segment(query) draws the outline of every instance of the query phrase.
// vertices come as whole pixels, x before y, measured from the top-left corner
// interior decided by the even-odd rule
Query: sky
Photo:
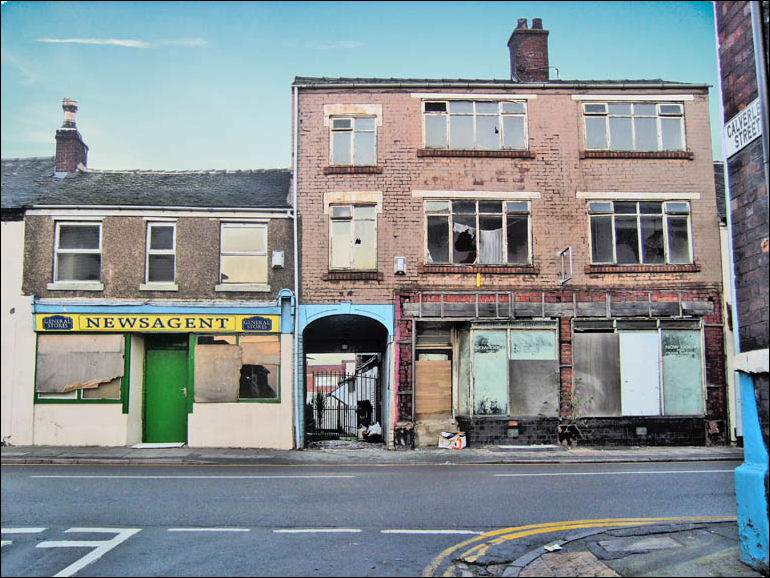
[[[510,75],[507,42],[519,18],[541,18],[549,34],[549,58],[562,80],[653,79],[710,85],[710,107],[714,160],[723,160],[717,58],[712,1],[490,2],[185,2],[48,2],[12,0],[1,4],[0,144],[3,158],[54,156],[54,134],[63,121],[62,98],[78,100],[77,126],[89,148],[88,167],[97,169],[194,170],[291,168],[291,85],[295,76],[389,78],[508,79]]]

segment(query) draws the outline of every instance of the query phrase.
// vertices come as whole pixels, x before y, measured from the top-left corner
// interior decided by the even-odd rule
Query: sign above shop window
[[[268,315],[241,315],[169,314],[156,315],[138,314],[58,314],[48,315],[36,314],[35,329],[39,332],[137,332],[141,333],[164,332],[189,333],[198,332],[261,333],[275,333],[280,331],[280,316]]]

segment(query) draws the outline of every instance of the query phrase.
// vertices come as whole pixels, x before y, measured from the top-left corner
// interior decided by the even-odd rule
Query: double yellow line
[[[570,521],[537,524],[505,528],[488,532],[476,537],[464,541],[441,552],[422,573],[422,577],[430,577],[434,576],[440,565],[450,556],[466,547],[469,548],[457,556],[471,564],[486,554],[490,548],[500,545],[506,542],[533,535],[576,529],[649,525],[663,522],[672,523],[735,521],[736,517],[661,517],[659,518],[636,518],[602,519]],[[454,571],[454,565],[450,565],[442,576],[452,576]]]

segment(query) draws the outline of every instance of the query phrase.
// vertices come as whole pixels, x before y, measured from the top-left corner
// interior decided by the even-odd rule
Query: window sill
[[[535,159],[534,152],[527,150],[476,150],[444,149],[417,149],[417,157],[459,157],[482,158],[514,158]]]
[[[509,275],[539,275],[539,267],[532,265],[515,266],[501,265],[446,265],[424,264],[419,266],[419,274],[486,274]]]
[[[104,284],[100,282],[81,282],[73,281],[71,282],[57,282],[46,284],[46,290],[57,291],[104,291]]]
[[[587,265],[585,268],[585,274],[627,274],[650,273],[695,273],[700,272],[701,268],[696,264],[681,264],[677,265]]]
[[[580,159],[593,158],[610,158],[633,159],[657,159],[694,160],[694,154],[691,150],[679,151],[622,151],[600,150],[584,150],[580,152]]]
[[[384,169],[380,166],[327,166],[323,168],[323,172],[325,175],[346,174],[381,174]]]
[[[269,284],[248,283],[219,284],[215,286],[215,291],[220,292],[270,292],[271,288]]]
[[[175,283],[147,283],[145,284],[140,284],[139,289],[141,291],[179,291],[179,286]]]
[[[325,281],[382,281],[383,277],[382,273],[377,271],[329,271],[323,275],[322,279]]]

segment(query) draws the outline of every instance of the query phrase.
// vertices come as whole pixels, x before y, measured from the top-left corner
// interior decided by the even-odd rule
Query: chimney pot
[[[77,129],[76,120],[78,102],[70,98],[64,98],[62,102],[62,108],[64,112],[64,119],[61,127],[56,132],[56,152],[55,171],[57,176],[63,176],[68,173],[76,173],[80,164],[86,167],[88,148]]]
[[[548,31],[542,28],[542,19],[536,18],[532,20],[533,28],[527,29],[527,18],[519,18],[517,27],[512,33],[508,42],[510,57],[510,72],[512,80],[522,82],[549,82]]]

